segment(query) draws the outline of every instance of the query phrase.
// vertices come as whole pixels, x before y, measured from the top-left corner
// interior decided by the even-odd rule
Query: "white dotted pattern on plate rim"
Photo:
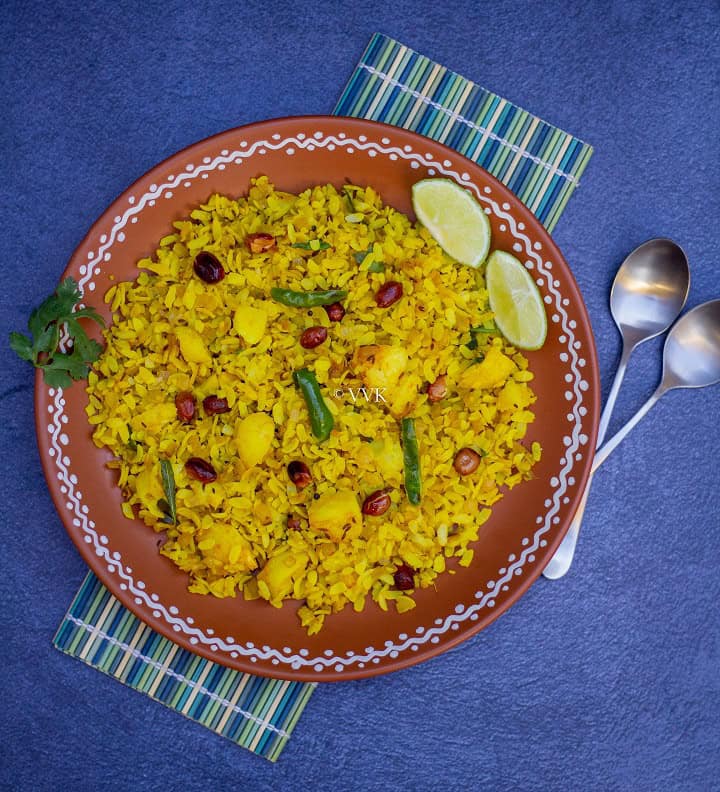
[[[380,143],[366,138],[355,139],[342,135],[317,134],[258,141],[249,146],[243,140],[236,151],[225,151],[213,159],[204,158],[203,163],[172,177],[139,198],[128,197],[129,207],[113,224],[96,253],[90,253],[79,282],[81,289],[94,289],[92,278],[114,243],[124,240],[124,229],[147,206],[153,207],[157,197],[227,164],[250,158],[261,149],[287,150],[352,147],[354,154],[383,155],[393,159],[401,158],[463,183],[497,217],[507,225],[523,251],[526,265],[538,274],[537,282],[551,295],[563,335],[559,339],[565,348],[560,359],[572,376],[568,420],[572,416],[571,426],[563,440],[566,450],[557,473],[553,478],[554,492],[546,501],[546,514],[537,516],[535,533],[522,539],[522,547],[508,557],[508,565],[498,570],[497,579],[489,581],[474,594],[473,602],[456,605],[453,612],[427,627],[418,627],[413,635],[400,634],[394,641],[386,641],[383,648],[366,647],[364,652],[313,656],[303,647],[296,652],[265,646],[260,648],[249,642],[242,645],[230,637],[222,639],[194,626],[191,617],[183,618],[175,605],[167,606],[123,565],[121,555],[107,546],[108,538],[97,531],[84,506],[75,475],[70,473],[71,460],[66,453],[67,435],[61,430],[67,419],[64,413],[65,401],[62,390],[50,389],[52,422],[47,428],[50,435],[50,454],[65,490],[66,507],[73,515],[73,524],[80,527],[86,541],[105,564],[108,572],[120,580],[120,589],[131,592],[136,603],[143,606],[157,618],[161,618],[176,632],[183,632],[193,644],[201,643],[211,650],[234,658],[241,654],[254,662],[262,660],[299,669],[340,672],[355,667],[362,669],[368,663],[378,663],[384,658],[394,659],[404,653],[416,652],[422,644],[437,643],[442,635],[457,630],[464,621],[477,621],[480,609],[495,607],[497,596],[509,590],[508,584],[522,576],[524,567],[535,562],[538,549],[548,545],[543,536],[554,525],[568,489],[577,483],[571,473],[583,440],[584,390],[588,388],[580,370],[579,344],[574,333],[577,323],[569,318],[558,282],[551,275],[552,263],[543,261],[541,245],[533,244],[513,216],[493,199],[491,188],[480,189],[445,161],[437,162],[431,156],[395,146],[385,136]]]

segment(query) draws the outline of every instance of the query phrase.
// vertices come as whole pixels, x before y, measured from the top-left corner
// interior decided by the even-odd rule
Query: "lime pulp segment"
[[[485,274],[490,306],[494,314],[497,326],[510,343],[521,349],[530,350],[537,350],[544,344],[547,334],[547,319],[542,297],[532,277],[520,261],[510,254],[502,251],[495,251],[489,256]]]
[[[489,219],[482,207],[468,191],[449,179],[439,178],[429,178],[416,183],[412,189],[413,208],[418,219],[426,228],[446,253],[461,263],[476,268],[484,262],[489,251],[491,234]]]

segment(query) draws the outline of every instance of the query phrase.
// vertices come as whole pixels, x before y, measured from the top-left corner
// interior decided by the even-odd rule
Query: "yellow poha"
[[[296,196],[276,190],[265,177],[254,180],[245,199],[214,195],[163,239],[153,258],[140,260],[137,280],[115,284],[106,295],[115,319],[105,333],[106,348],[88,379],[88,412],[96,445],[110,449],[125,499],[122,511],[167,534],[161,552],[189,575],[190,592],[266,600],[278,608],[287,599],[300,600],[299,618],[310,634],[319,632],[326,616],[349,605],[361,612],[369,595],[385,611],[391,601],[401,613],[416,606],[407,585],[398,585],[397,570],[406,570],[414,587],[431,586],[451,558],[469,566],[479,531],[503,491],[530,477],[541,447],[523,443],[534,400],[527,360],[494,330],[482,273],[457,264],[442,251],[426,230],[384,203],[371,187],[315,186]],[[329,438],[321,443],[312,435],[307,406],[292,374],[303,368],[313,371],[335,424]],[[270,299],[273,285],[304,292],[331,289],[347,290],[342,321],[331,321],[325,308],[292,308]],[[420,453],[423,498],[417,507],[405,495],[400,418],[413,417]],[[193,262],[200,251],[215,255],[226,273],[220,282],[206,283],[194,273]],[[392,505],[381,517],[361,513],[364,498],[381,489],[387,491]],[[481,462],[471,475],[460,476],[452,465],[457,451],[472,448]],[[380,308],[374,296],[390,280],[402,284],[402,297],[387,308]],[[207,484],[187,474],[186,461],[203,459],[218,476]],[[328,339],[316,348],[304,349],[298,341],[307,327],[325,327]],[[292,460],[307,464],[313,481],[301,489],[292,482],[287,469]],[[175,398],[191,393],[197,409],[192,420],[182,420]],[[227,412],[207,415],[201,404],[208,395],[227,400]],[[176,490],[171,509],[163,482],[161,461],[172,469]],[[427,385],[442,382],[442,399],[429,400]],[[274,239],[272,245],[249,246],[253,233]]]

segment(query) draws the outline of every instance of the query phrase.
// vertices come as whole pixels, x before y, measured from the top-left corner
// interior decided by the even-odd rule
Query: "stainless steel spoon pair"
[[[700,388],[720,382],[720,300],[709,301],[688,312],[673,325],[666,340],[663,353],[663,375],[658,388],[627,424],[606,443],[602,445],[630,356],[638,345],[665,332],[673,323],[685,306],[690,284],[689,266],[685,253],[677,244],[668,239],[653,239],[636,248],[624,261],[615,278],[610,297],[611,313],[622,336],[623,348],[619,365],[599,425],[597,451],[583,497],[565,538],[543,572],[546,578],[557,579],[566,574],[572,563],[593,474],[632,429],[665,392],[678,388]]]

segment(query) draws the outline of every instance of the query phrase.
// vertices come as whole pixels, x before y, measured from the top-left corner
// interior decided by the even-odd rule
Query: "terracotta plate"
[[[131,523],[120,514],[121,494],[105,464],[109,454],[94,447],[84,411],[87,399],[81,383],[65,391],[48,388],[39,376],[36,382],[36,420],[40,451],[49,487],[65,526],[89,566],[117,598],[144,621],[185,648],[239,670],[298,680],[341,680],[375,675],[410,665],[440,653],[487,626],[524,593],[540,573],[565,534],[589,471],[599,412],[599,381],[594,341],[583,301],[567,264],[546,231],[523,204],[487,172],[449,148],[408,131],[363,120],[331,117],[301,117],[271,120],[224,132],[174,155],[138,180],[99,219],[73,255],[65,274],[77,278],[89,302],[110,318],[102,297],[114,279],[133,280],[136,260],[151,254],[173,223],[215,192],[237,196],[246,193],[251,177],[266,174],[280,189],[297,192],[317,183],[343,184],[345,180],[373,186],[389,204],[411,215],[411,184],[429,176],[447,176],[467,188],[484,206],[492,225],[492,247],[512,252],[529,268],[544,296],[549,320],[548,340],[540,351],[529,354],[538,401],[527,441],[539,440],[545,450],[534,479],[518,486],[496,505],[491,518],[482,529],[471,567],[438,577],[437,587],[416,592],[417,608],[402,615],[382,611],[371,601],[361,615],[349,609],[327,619],[321,634],[308,638],[298,621],[293,603],[276,610],[263,601],[223,600],[187,593],[187,577],[157,551],[157,535],[142,523]]]

